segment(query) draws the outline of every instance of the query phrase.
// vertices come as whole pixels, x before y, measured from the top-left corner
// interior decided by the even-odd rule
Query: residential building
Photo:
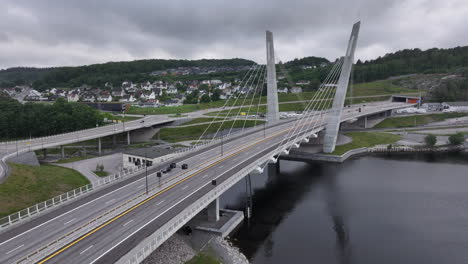
[[[73,92],[72,92],[68,94],[67,97],[67,101],[70,102],[78,102],[78,101],[80,98],[78,94],[79,93]]]
[[[123,102],[129,102],[131,103],[136,101],[136,100],[133,95],[125,95],[118,101]]]
[[[291,93],[302,93],[302,88],[300,87],[292,87],[290,90]]]
[[[146,163],[148,167],[156,165],[164,162],[172,158],[175,154],[173,149],[169,149],[158,147],[154,147],[150,148],[146,148],[134,149],[128,150],[123,153],[123,168],[130,168],[140,166]]]
[[[279,88],[277,89],[278,93],[288,93],[288,88],[286,87],[282,88]]]
[[[112,97],[110,93],[106,91],[104,91],[100,93],[97,97],[97,101],[100,102],[110,102],[112,101]]]

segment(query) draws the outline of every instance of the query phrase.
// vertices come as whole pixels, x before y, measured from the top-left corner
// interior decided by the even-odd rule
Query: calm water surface
[[[271,166],[268,172],[261,175],[252,175],[253,195],[253,216],[249,223],[245,222],[238,232],[233,236],[233,241],[254,264],[333,263],[342,264],[346,263],[373,264],[433,263],[468,264],[468,156],[456,155],[427,155],[405,156],[365,157],[348,161],[343,164],[331,164],[321,163],[311,164],[281,160],[280,174]],[[241,181],[223,196],[221,201],[225,207],[243,210],[245,203],[245,182]]]

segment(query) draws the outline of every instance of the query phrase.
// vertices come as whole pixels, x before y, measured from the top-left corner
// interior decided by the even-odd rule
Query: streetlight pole
[[[146,190],[146,195],[148,195],[148,173],[147,169],[148,161],[147,162],[148,157],[147,152],[147,147],[145,147],[145,174]]]
[[[221,139],[221,156],[223,156],[223,148],[224,140],[224,136],[222,136]]]

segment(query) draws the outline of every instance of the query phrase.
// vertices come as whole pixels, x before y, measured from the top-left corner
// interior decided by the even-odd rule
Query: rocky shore
[[[142,262],[145,264],[184,264],[195,256],[198,252],[191,246],[189,241],[183,235],[176,233]],[[208,252],[216,257],[222,264],[248,264],[249,262],[245,256],[234,246],[228,241],[220,237],[212,235],[212,237],[203,248],[202,252]]]

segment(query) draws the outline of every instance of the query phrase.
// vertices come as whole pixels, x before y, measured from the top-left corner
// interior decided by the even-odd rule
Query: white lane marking
[[[137,187],[139,189],[145,186],[146,185],[141,185]]]
[[[80,255],[84,253],[88,250],[92,248],[94,246],[92,245],[90,246],[81,252]]]
[[[128,184],[121,187],[103,195],[97,198],[68,211],[49,220],[30,229],[7,240],[1,243],[0,242],[0,246],[13,240],[32,231],[57,219],[77,210],[109,195],[122,189],[130,186],[140,181],[144,180],[144,178],[143,178],[136,180],[129,183]],[[182,162],[187,161],[191,159],[195,159],[200,157],[210,150],[206,150],[208,151],[203,151],[196,155],[187,158],[181,161]],[[228,142],[226,145],[236,145],[237,143],[235,142],[239,139]],[[255,136],[256,132],[254,134],[250,136]],[[155,173],[150,174],[153,175],[157,173]]]
[[[163,200],[159,202],[158,201],[157,205],[160,205],[166,201],[164,200]]]
[[[224,166],[225,165],[220,165],[219,168],[223,168]]]
[[[186,186],[181,189],[184,190],[188,188],[189,186],[187,184]]]
[[[132,182],[127,185],[121,187],[115,190],[101,196],[84,204],[66,212],[39,225],[13,237],[1,243],[0,242],[0,246],[10,241],[19,237],[36,229],[48,223],[57,219],[83,207],[87,205],[105,197],[113,193],[131,185],[141,180],[144,180],[144,178],[137,180]]]
[[[209,176],[210,175],[206,174],[201,177],[204,178],[205,178]]]
[[[206,183],[201,186],[186,196],[179,200],[170,207],[168,208],[164,211],[148,222],[141,226],[139,228],[119,242],[117,243],[109,249],[95,259],[89,264],[93,264],[105,255],[107,254],[126,240],[131,237],[145,227],[173,208],[200,190],[211,183]],[[224,172],[218,175],[219,176],[214,179],[217,179],[224,175],[227,171]],[[244,161],[248,160],[249,159],[245,159]]]
[[[70,223],[75,220],[77,219],[75,218],[72,219],[64,223],[64,225],[66,225]]]
[[[7,255],[11,253],[24,246],[24,244],[21,245],[11,250],[6,253]]]
[[[133,219],[123,224],[124,227],[130,223],[134,221]]]
[[[114,199],[116,198],[112,199],[106,202],[105,204],[107,204],[111,203],[117,199]]]

